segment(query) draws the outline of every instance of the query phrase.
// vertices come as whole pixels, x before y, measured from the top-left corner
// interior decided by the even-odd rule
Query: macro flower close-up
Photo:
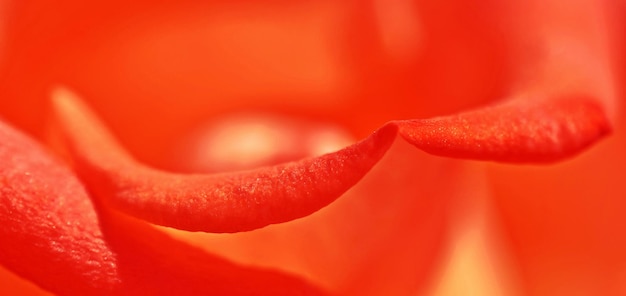
[[[626,2],[618,0],[478,1],[247,1],[30,1],[0,0],[0,295],[626,295],[626,186],[622,172],[626,166],[626,123],[624,119],[626,87]]]

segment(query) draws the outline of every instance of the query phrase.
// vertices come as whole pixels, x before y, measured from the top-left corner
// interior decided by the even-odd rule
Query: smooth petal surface
[[[17,275],[6,268],[3,265],[0,269],[0,281],[5,284],[0,287],[0,292],[4,295],[12,295],[35,296],[50,296],[55,294],[42,289],[33,282],[26,279]]]
[[[336,123],[343,126],[358,138],[363,138],[389,120],[439,116],[478,106],[506,96],[511,67],[508,41],[513,35],[498,28],[509,28],[507,18],[513,11],[498,1],[439,3],[421,3],[401,0],[391,4],[351,1],[298,1],[286,6],[284,1],[257,2],[253,1],[181,1],[157,4],[152,1],[89,3],[72,0],[57,1],[53,4],[40,0],[33,2],[12,1],[7,10],[5,66],[0,75],[0,85],[8,100],[0,100],[0,112],[10,121],[31,134],[41,135],[50,89],[58,83],[67,84],[85,96],[128,149],[142,162],[161,168],[174,169],[172,145],[193,127],[209,119],[232,112],[261,110]],[[410,43],[388,43],[416,45],[408,48],[382,47],[381,40],[393,40],[394,36],[406,36]],[[381,17],[415,22],[418,27],[408,31],[403,27],[391,26]],[[407,54],[398,58],[398,51]]]
[[[301,280],[273,271],[241,267],[172,239],[142,222],[104,208],[98,213],[81,185],[68,169],[50,158],[47,153],[34,142],[2,122],[0,130],[0,220],[3,226],[0,230],[0,262],[15,272],[33,281],[45,289],[58,294],[71,295],[87,294],[92,295],[170,295],[174,294],[255,295],[269,293],[273,295],[321,295],[320,291]]]

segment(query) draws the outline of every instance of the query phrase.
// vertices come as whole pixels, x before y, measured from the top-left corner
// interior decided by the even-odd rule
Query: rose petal
[[[91,111],[69,92],[61,90],[54,94],[55,117],[63,141],[66,145],[80,175],[94,193],[121,210],[154,223],[192,231],[223,232],[245,231],[306,216],[329,204],[360,180],[379,160],[389,147],[398,132],[412,144],[431,153],[447,156],[502,161],[529,162],[555,161],[579,152],[609,131],[609,125],[601,109],[593,101],[582,98],[555,100],[517,100],[498,106],[452,116],[428,120],[397,121],[387,124],[362,141],[339,151],[314,158],[244,172],[210,175],[185,175],[164,172],[148,168],[137,163],[117,144],[113,137]]]
[[[572,96],[565,98],[552,98],[547,100],[519,99],[493,107],[457,115],[424,120],[403,121],[398,123],[401,135],[409,142],[429,153],[451,157],[510,162],[526,162],[530,163],[559,161],[576,154],[610,132],[611,127],[603,109],[593,98]]]
[[[33,296],[50,296],[55,295],[47,291],[42,289],[35,284],[19,276],[7,269],[0,265],[0,282],[4,283],[0,287],[0,293],[3,295],[10,295]]]
[[[393,145],[377,165],[360,181],[339,199],[312,215],[296,220],[251,231],[232,234],[216,234],[168,229],[168,233],[172,233],[194,245],[238,262],[258,266],[279,266],[292,273],[305,275],[317,284],[341,295],[421,295],[432,283],[447,246],[449,220],[448,207],[462,197],[472,196],[482,190],[483,182],[476,182],[476,176],[482,175],[479,170],[471,170],[465,167],[465,162],[431,156],[418,150],[401,139],[396,139]]]
[[[172,239],[142,222],[104,208],[98,213],[81,185],[66,168],[50,158],[36,143],[4,124],[0,123],[0,220],[0,262],[16,273],[33,281],[51,292],[68,295],[152,295],[195,294],[252,295],[261,290],[272,295],[319,295],[320,291],[299,279],[269,270],[244,268]]]
[[[318,118],[338,123],[361,138],[390,119],[420,118],[448,114],[489,102],[506,94],[511,76],[510,38],[508,20],[524,9],[511,10],[496,0],[473,2],[455,0],[444,3],[417,3],[410,1],[380,1],[368,4],[350,1],[300,1],[284,5],[283,1],[260,2],[254,1],[180,1],[169,3],[111,1],[96,3],[72,0],[57,1],[53,4],[39,0],[27,4],[17,0],[10,0],[4,15],[7,20],[4,56],[0,84],[7,100],[0,100],[0,113],[24,130],[37,135],[41,132],[43,113],[48,107],[46,97],[52,85],[61,81],[84,93],[128,149],[143,162],[162,168],[177,168],[170,156],[175,153],[169,143],[176,143],[179,135],[198,123],[230,112],[268,110],[299,117]],[[403,44],[402,39],[387,45],[388,36],[403,38],[418,48],[391,48]],[[408,23],[399,27],[380,17]],[[414,23],[420,24],[420,28],[405,28]],[[407,55],[394,56],[399,50]],[[142,121],[135,120],[140,113]]]
[[[353,185],[380,159],[395,137],[395,126],[390,126],[374,134],[366,140],[335,153],[315,158],[245,172],[214,175],[187,175],[168,173],[150,169],[135,163],[113,139],[94,115],[68,92],[62,91],[55,96],[56,118],[80,174],[94,192],[124,211],[158,224],[189,230],[200,230],[212,232],[232,232],[248,230],[305,216],[327,205]]]
[[[493,200],[500,212],[500,217],[525,286],[524,295],[626,295],[626,214],[626,187],[624,183],[624,169],[626,165],[626,124],[623,117],[626,111],[623,99],[626,94],[626,71],[617,71],[617,83],[620,100],[606,106],[614,106],[612,113],[623,116],[615,121],[613,135],[600,143],[588,152],[570,161],[550,167],[515,167],[503,165],[493,165],[490,169],[490,178],[493,184]],[[612,1],[611,13],[615,19],[620,21],[622,27],[590,31],[595,37],[612,32],[615,39],[614,52],[626,53],[624,43],[626,5]],[[589,69],[598,67],[597,63],[607,58],[595,53],[590,57],[578,57],[580,63]],[[570,17],[572,21],[592,29],[591,24],[599,24],[582,17]],[[626,69],[626,60],[623,55],[614,61],[616,69]],[[584,15],[589,16],[590,8],[585,8]],[[605,68],[604,72],[610,72],[610,68]],[[593,44],[588,41],[583,44]]]
[[[550,167],[518,167],[495,165],[491,167],[490,177],[493,182],[493,199],[500,212],[502,222],[526,287],[525,295],[624,295],[626,291],[626,242],[625,229],[626,193],[623,171],[626,166],[626,124],[622,123],[616,127],[616,134],[574,160]]]

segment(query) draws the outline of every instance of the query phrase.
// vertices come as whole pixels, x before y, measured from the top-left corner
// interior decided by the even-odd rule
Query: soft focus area
[[[46,161],[62,163],[64,177],[54,185],[75,184],[90,207],[90,232],[115,232],[117,241],[99,237],[102,248],[114,253],[118,244],[131,263],[110,268],[140,275],[131,294],[149,285],[148,293],[159,293],[157,284],[173,274],[175,283],[209,290],[215,281],[227,296],[230,283],[218,280],[226,265],[233,286],[240,282],[261,288],[240,294],[267,295],[281,290],[283,281],[296,290],[301,287],[334,295],[582,295],[626,295],[626,187],[623,176],[626,165],[626,0],[472,1],[380,0],[256,1],[154,1],[0,0],[0,121],[24,134]],[[390,120],[437,118],[475,110],[487,110],[500,103],[565,101],[570,98],[587,100],[608,124],[597,134],[579,150],[546,164],[511,164],[435,156],[421,151],[399,136],[364,177],[332,203],[305,217],[244,232],[224,234],[184,231],[137,221],[107,204],[66,153],[59,140],[65,136],[53,117],[51,94],[63,87],[75,92],[142,166],[183,174],[215,174],[243,172],[336,152],[366,138]],[[25,259],[26,267],[17,270],[0,261],[0,295],[53,295],[38,286],[76,280],[90,289],[89,277],[31,276],[21,270],[54,270],[55,259],[41,255],[41,263]],[[546,147],[568,147],[570,138],[555,130]],[[491,131],[484,143],[521,130],[516,128]],[[43,205],[57,197],[34,194],[28,198]],[[453,128],[447,131],[462,145],[472,142]],[[0,194],[8,193],[10,175],[0,176]],[[26,253],[10,257],[13,263],[32,256]],[[512,127],[504,114],[496,124]],[[576,130],[578,122],[565,122],[563,126]],[[457,126],[472,127],[462,116]],[[150,242],[167,242],[162,251]],[[430,134],[434,138],[446,132],[443,128]],[[0,245],[14,244],[14,239],[2,239]],[[83,150],[97,154],[101,146]],[[537,118],[553,116],[548,109]],[[484,149],[480,142],[469,149]],[[492,122],[476,120],[490,128]],[[11,153],[21,153],[17,143]]]

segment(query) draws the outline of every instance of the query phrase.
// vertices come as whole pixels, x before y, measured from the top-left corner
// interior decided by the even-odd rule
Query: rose
[[[586,20],[595,25],[597,13],[593,4],[591,7],[585,5],[575,6],[582,11],[562,12],[560,9],[542,7],[529,15],[555,21],[539,21],[533,28],[534,21],[494,17],[493,12],[481,11],[487,24],[510,21],[506,28],[511,28],[511,37],[501,44],[497,42],[499,36],[477,20],[460,29],[447,27],[442,21],[449,18],[427,18],[442,12],[441,8],[427,6],[420,8],[433,13],[423,13],[427,28],[436,27],[449,37],[450,34],[462,39],[440,38],[424,44],[435,44],[434,49],[421,49],[429,59],[416,60],[409,49],[423,42],[405,42],[406,36],[416,36],[416,33],[392,28],[383,28],[384,43],[375,43],[376,40],[367,39],[371,30],[362,29],[373,23],[361,6],[348,9],[327,4],[290,10],[285,14],[292,17],[286,20],[292,25],[311,22],[323,13],[324,19],[341,20],[346,17],[340,10],[357,11],[353,27],[346,35],[362,37],[350,39],[354,65],[337,66],[327,61],[332,58],[323,55],[325,51],[335,52],[318,44],[326,44],[315,37],[331,34],[323,31],[309,40],[305,36],[293,43],[304,44],[303,49],[309,48],[309,43],[321,47],[311,49],[312,63],[303,65],[301,60],[309,56],[297,56],[290,59],[290,51],[278,51],[269,45],[270,48],[259,47],[258,51],[268,56],[268,53],[279,55],[285,68],[278,66],[269,67],[273,71],[268,75],[267,72],[244,71],[250,69],[232,70],[230,63],[218,68],[220,74],[207,77],[205,68],[194,68],[194,64],[207,58],[212,66],[220,60],[212,60],[210,56],[200,58],[197,53],[192,55],[192,64],[167,65],[165,70],[155,71],[151,67],[163,65],[147,57],[147,61],[136,60],[148,53],[155,54],[157,58],[167,53],[159,53],[158,49],[142,47],[141,41],[147,39],[146,44],[154,44],[153,38],[177,38],[180,33],[189,32],[189,28],[218,28],[205,34],[229,45],[227,52],[236,51],[238,60],[246,61],[249,68],[251,62],[254,68],[269,68],[261,62],[265,59],[249,57],[245,53],[250,51],[231,46],[238,44],[224,36],[225,33],[218,29],[231,28],[233,24],[246,27],[241,15],[225,15],[224,20],[218,19],[216,25],[192,18],[191,21],[180,21],[188,18],[191,11],[202,15],[205,11],[196,7],[173,10],[171,7],[154,7],[150,8],[160,13],[155,16],[140,18],[131,26],[119,20],[135,19],[124,14],[129,12],[118,12],[121,16],[111,15],[116,10],[110,7],[96,7],[97,13],[90,13],[87,6],[82,14],[73,14],[74,3],[70,3],[69,8],[59,7],[57,14],[51,13],[49,18],[57,21],[42,22],[46,24],[44,32],[51,32],[40,39],[25,38],[21,40],[8,38],[21,46],[9,46],[5,63],[9,63],[3,81],[8,97],[16,99],[4,103],[5,116],[26,130],[33,131],[38,124],[26,122],[33,117],[19,108],[28,108],[36,114],[40,104],[27,104],[25,101],[44,98],[51,83],[62,79],[76,86],[97,104],[105,105],[97,109],[106,114],[108,107],[118,112],[128,112],[134,116],[108,119],[113,123],[119,120],[116,132],[141,160],[161,167],[175,166],[175,163],[167,163],[167,157],[159,159],[158,155],[164,153],[153,148],[154,143],[177,142],[172,135],[190,122],[213,115],[212,113],[198,114],[199,112],[224,112],[259,103],[251,99],[242,99],[240,102],[232,98],[246,98],[253,94],[262,97],[266,106],[278,105],[285,97],[299,98],[290,102],[289,110],[292,114],[319,117],[320,111],[332,107],[324,116],[347,127],[360,138],[390,118],[448,113],[452,109],[458,110],[480,103],[483,98],[505,95],[509,88],[523,87],[522,90],[551,98],[563,94],[563,90],[577,95],[590,95],[593,98],[610,99],[611,86],[606,84],[612,80],[606,77],[608,58],[601,47],[606,45],[604,40],[596,40],[595,34],[585,34],[579,27],[588,27]],[[263,245],[255,245],[259,253],[246,256],[238,251],[218,246],[213,250],[240,261],[283,268],[306,277],[327,289],[362,294],[365,291],[376,294],[381,289],[393,294],[390,288],[397,288],[399,293],[424,285],[429,279],[426,274],[432,272],[431,264],[438,253],[437,250],[442,243],[441,239],[444,229],[440,222],[453,205],[461,203],[456,195],[471,190],[474,192],[483,187],[475,184],[465,184],[473,180],[467,177],[476,171],[484,170],[480,165],[432,158],[424,155],[415,156],[416,152],[396,143],[389,155],[364,181],[340,200],[307,219],[270,227],[260,231],[244,234],[225,243],[223,237],[211,238],[212,244],[230,245],[237,242],[254,242],[258,244],[279,233],[292,240],[268,247],[275,250],[263,251]],[[501,189],[511,180],[531,182],[534,180],[528,176],[530,170],[533,174],[550,174],[550,170],[569,169],[564,165],[540,169],[528,167],[511,169],[510,167],[491,166],[486,170],[491,173],[505,171],[489,177],[495,181],[497,198],[494,198],[504,214],[507,234],[512,236],[512,242],[523,241],[519,243],[513,243],[525,288],[536,293],[551,291],[570,278],[581,284],[573,289],[586,289],[598,291],[598,289],[608,289],[608,292],[619,291],[619,270],[624,267],[619,255],[620,242],[615,239],[619,235],[607,235],[620,232],[619,201],[613,200],[615,195],[609,194],[593,211],[583,211],[591,207],[587,197],[571,198],[585,194],[581,188],[602,188],[602,186],[576,186],[577,191],[541,199],[542,203],[554,200],[555,204],[549,208],[551,217],[546,223],[544,212],[531,207],[536,201],[533,195]],[[563,40],[556,40],[556,48],[573,54],[573,57],[563,55],[550,56],[546,60],[552,63],[528,66],[517,59],[528,57],[531,63],[537,55],[547,52],[546,49],[527,44],[547,36],[570,36],[575,44],[561,43]],[[108,220],[106,212],[101,219],[117,225],[117,227],[109,227],[114,234],[108,243],[114,245],[115,238],[122,243],[122,250],[130,245],[146,242],[141,239],[135,240],[120,229],[120,226],[136,225],[125,221],[123,216]],[[212,108],[196,108],[204,103],[197,101],[207,97],[204,92],[214,95],[214,89],[208,87],[197,90],[197,83],[209,80],[219,81],[218,97],[231,99],[226,104],[214,106],[217,99],[211,101]],[[167,96],[167,90],[177,90],[176,104],[166,104],[170,109],[155,107],[147,114],[138,110],[148,105],[141,98],[159,98],[158,93],[166,93],[160,99]],[[182,77],[168,77],[172,86],[156,88],[157,91],[141,91],[141,85],[159,86],[150,83],[150,74],[156,75],[155,80],[164,80],[157,75],[168,75],[167,69],[179,69],[177,66],[189,74]],[[121,72],[123,79],[135,78],[132,75],[141,69],[148,77],[129,85],[135,86],[138,97],[137,105],[127,98],[135,95],[127,86],[111,87],[122,82],[111,79]],[[267,35],[269,31],[277,35],[272,38],[277,48],[292,48],[278,42],[284,33],[275,27],[285,27],[271,22],[268,25],[255,26],[265,20],[262,16],[252,20],[254,27]],[[108,60],[91,58],[112,55],[119,58],[128,57],[127,53],[142,53],[121,65],[130,65],[126,71],[119,71],[120,64],[107,68]],[[21,34],[37,37],[43,28],[30,26],[29,10],[15,10],[24,14],[15,18],[29,23],[24,30],[15,30]],[[458,105],[446,106],[431,101],[409,100],[419,95],[427,97],[453,97]],[[396,190],[393,201],[381,200],[362,192],[375,190]],[[418,176],[422,184],[412,184],[414,180],[403,181],[383,178],[392,171],[399,175]],[[294,259],[275,251],[276,248],[283,248],[293,254],[301,253],[316,257],[309,263],[306,259]],[[253,283],[266,279],[266,288],[274,287],[276,279],[266,279],[262,275],[249,276],[241,275],[241,278]],[[284,82],[284,80],[295,73],[290,67],[300,70],[315,70],[324,74],[317,76],[313,74],[302,74],[303,76]],[[121,38],[120,52],[99,52],[102,44],[116,44]],[[157,131],[141,125],[154,125],[166,116],[188,116],[187,121],[175,117],[160,124]],[[472,37],[486,42],[477,45],[461,38],[467,29],[474,33]],[[540,232],[547,226],[566,230],[561,234],[553,234],[554,238]],[[330,243],[320,240],[319,236],[330,235],[332,244],[328,252],[321,253],[318,248]],[[380,104],[380,96],[400,98],[402,104]],[[511,84],[528,82],[522,74],[535,78],[544,75],[537,83],[519,86]],[[413,195],[438,196],[438,201],[427,200],[411,201]],[[461,45],[471,58],[459,58],[453,50]],[[151,139],[147,146],[140,143],[145,140],[138,136],[149,131],[155,134],[165,135],[160,139],[151,134],[143,135]],[[563,242],[578,242],[577,249],[564,251]],[[310,100],[309,98],[346,98],[347,102]],[[570,13],[583,18],[576,18],[577,25],[571,28],[567,20]],[[228,76],[225,70],[231,70],[233,73],[259,73],[245,77]],[[447,75],[418,75],[416,66],[426,74],[439,70]],[[533,193],[533,188],[541,192],[546,190],[543,186],[528,186],[525,189]],[[528,67],[519,67],[518,64],[503,67],[506,61],[514,61]],[[316,238],[308,240],[302,232],[316,233]],[[378,270],[392,270],[388,278],[380,275]],[[243,81],[246,88],[231,83],[236,78]],[[606,110],[613,110],[609,101],[600,104]],[[346,119],[346,110],[360,111]],[[535,214],[522,220],[515,220],[528,212]],[[598,274],[607,275],[601,281],[590,276]],[[455,82],[455,88],[444,88],[447,82]],[[593,61],[586,54],[585,50],[597,55]],[[378,221],[367,221],[366,219],[375,213]],[[169,254],[180,265],[179,254]],[[119,97],[119,103],[101,100]],[[142,114],[142,122],[136,122],[136,114]],[[587,231],[579,225],[595,225]],[[560,197],[566,198],[571,204],[562,204]],[[520,194],[518,198],[507,199],[510,194]],[[572,114],[559,108],[555,109],[568,116]],[[554,185],[561,178],[548,178]],[[441,179],[456,186],[443,186]],[[600,213],[610,212],[600,220],[597,216]],[[375,227],[382,222],[390,224],[386,227]],[[347,224],[345,227],[334,233],[331,230]],[[378,8],[382,19],[386,9]],[[38,159],[39,156],[31,156],[23,161]],[[282,20],[274,14],[267,19]],[[605,242],[612,242],[615,249],[606,246]],[[519,70],[533,71],[532,74],[516,72]],[[232,7],[222,7],[223,11],[232,11]],[[508,179],[507,174],[515,174],[515,179]],[[594,167],[605,162],[595,160]],[[515,51],[519,47],[525,51],[523,54]],[[316,23],[311,28],[325,27]],[[53,23],[61,28],[48,28]],[[278,88],[284,93],[271,93]],[[513,105],[513,110],[519,110],[520,105]],[[553,160],[565,155],[552,155]],[[175,243],[173,249],[184,248]],[[354,108],[355,101],[363,108]],[[298,104],[309,106],[305,111]],[[479,176],[475,183],[485,181]],[[365,255],[354,250],[364,249]],[[134,42],[134,36],[144,37]],[[348,56],[339,60],[343,61],[352,59]],[[310,17],[291,18],[308,14]],[[325,25],[334,29],[337,24]],[[269,55],[269,62],[277,59]],[[356,225],[364,229],[350,229]],[[147,278],[157,285],[155,278]],[[73,17],[63,24],[68,15]],[[387,242],[386,246],[379,245],[381,241]],[[342,16],[333,18],[333,12]],[[582,147],[573,147],[572,153]],[[141,232],[150,232],[139,226]],[[427,246],[416,252],[418,246]],[[301,71],[305,73],[316,73],[315,71]],[[337,77],[327,77],[334,72]],[[348,74],[336,73],[347,70]],[[104,16],[116,21],[107,21]],[[380,51],[375,48],[385,45]],[[142,132],[133,132],[132,127]],[[607,233],[598,232],[598,227]],[[365,248],[363,242],[371,244]],[[583,61],[582,65],[572,62]],[[459,153],[457,150],[445,153]],[[520,173],[506,171],[520,170]],[[40,50],[46,45],[47,51]],[[477,86],[490,85],[479,89]],[[480,66],[472,66],[472,61]],[[259,78],[263,83],[255,83]],[[610,182],[610,180],[601,180],[600,182]],[[156,36],[150,32],[159,32]]]

